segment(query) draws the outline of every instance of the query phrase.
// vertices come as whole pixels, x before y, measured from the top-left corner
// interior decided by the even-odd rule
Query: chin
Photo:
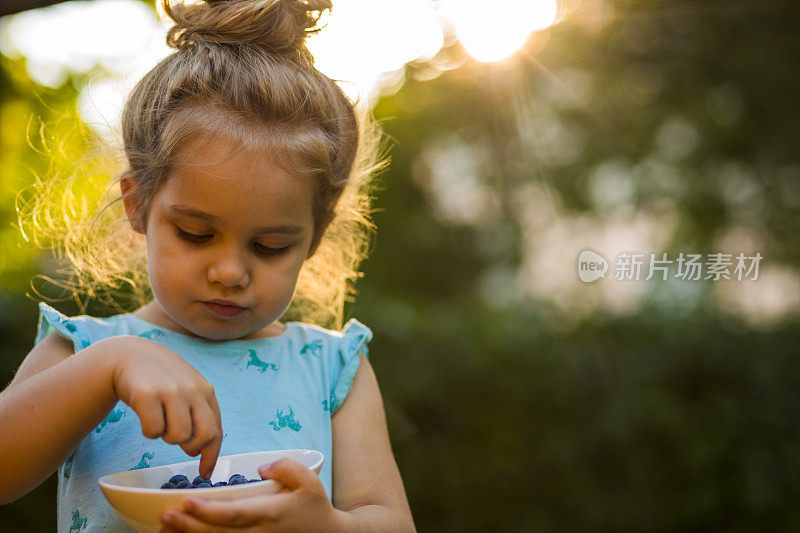
[[[191,327],[187,322],[181,323],[188,335],[203,339],[219,341],[234,339],[242,335],[237,331],[233,331],[230,326],[224,328],[224,325],[216,327],[209,327],[205,325],[198,324],[194,324],[195,327]]]
[[[248,334],[247,330],[243,332],[236,331],[232,331],[228,329],[224,331],[215,330],[211,330],[200,333],[199,336],[209,340],[220,341],[236,340]]]

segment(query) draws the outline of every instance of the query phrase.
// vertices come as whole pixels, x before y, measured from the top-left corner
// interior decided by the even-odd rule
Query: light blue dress
[[[68,317],[42,302],[35,344],[54,331],[72,340],[76,352],[106,338],[119,335],[134,335],[150,339],[174,351],[200,372],[214,387],[221,413],[223,438],[220,456],[257,451],[299,448],[316,449],[325,455],[320,477],[328,496],[332,502],[332,441],[331,418],[344,401],[360,362],[359,352],[367,356],[367,343],[372,337],[372,331],[353,317],[340,332],[301,322],[287,322],[284,333],[276,337],[247,340],[211,341],[185,335],[159,327],[129,313],[102,318],[84,315]],[[96,481],[109,473],[201,459],[187,455],[178,445],[169,445],[161,439],[148,439],[143,435],[139,417],[127,404],[119,401],[104,420],[89,433],[58,469],[57,519],[59,533],[94,531],[131,532],[106,500]]]

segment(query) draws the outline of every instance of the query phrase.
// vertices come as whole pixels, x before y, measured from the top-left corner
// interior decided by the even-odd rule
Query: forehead
[[[175,204],[191,207],[215,215],[220,223],[233,223],[244,225],[280,224],[284,223],[309,224],[312,216],[312,182],[309,176],[293,173],[283,168],[265,152],[248,151],[222,142],[194,143],[181,151],[159,195],[161,208],[170,211],[169,206]]]

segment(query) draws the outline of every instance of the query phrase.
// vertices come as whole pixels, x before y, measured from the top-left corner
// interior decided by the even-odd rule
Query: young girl
[[[101,318],[86,315],[67,317],[42,302],[35,345],[0,398],[0,426],[9,438],[1,438],[0,504],[15,500],[39,485],[58,468],[58,531],[130,531],[101,493],[96,480],[109,473],[186,461],[199,455],[199,475],[211,477],[218,456],[273,449],[308,448],[323,452],[325,459],[319,476],[290,458],[260,467],[260,476],[281,482],[281,493],[231,501],[206,501],[196,496],[188,507],[163,513],[164,531],[414,531],[412,517],[390,443],[378,384],[366,356],[371,330],[353,318],[339,332],[320,324],[340,325],[346,284],[365,253],[368,199],[363,187],[379,165],[365,166],[374,155],[363,120],[338,86],[316,69],[304,42],[307,32],[316,30],[319,13],[331,7],[327,0],[247,0],[171,5],[164,0],[164,9],[175,22],[166,39],[179,51],[160,62],[136,85],[123,110],[123,138],[128,167],[119,180],[127,235],[110,232],[117,240],[97,249],[65,238],[76,272],[90,263],[94,280],[122,279],[122,273],[144,270],[142,246],[146,245],[146,275],[153,298],[133,312]],[[312,321],[279,321],[285,316],[310,317]]]

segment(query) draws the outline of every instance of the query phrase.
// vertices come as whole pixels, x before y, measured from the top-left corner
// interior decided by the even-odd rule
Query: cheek
[[[259,292],[271,293],[280,299],[291,298],[294,292],[300,271],[303,265],[303,260],[286,258],[287,261],[264,266],[257,271],[255,275],[259,288]]]
[[[161,288],[169,289],[180,284],[181,280],[185,279],[185,273],[187,264],[185,254],[183,254],[175,247],[163,242],[161,243],[155,243],[152,248],[148,247],[148,262],[149,274],[151,278],[151,284],[156,284]]]
[[[268,286],[274,289],[287,287],[294,284],[298,274],[298,267],[295,261],[286,261],[280,263],[266,264],[259,267],[254,273],[258,282],[264,286]]]

